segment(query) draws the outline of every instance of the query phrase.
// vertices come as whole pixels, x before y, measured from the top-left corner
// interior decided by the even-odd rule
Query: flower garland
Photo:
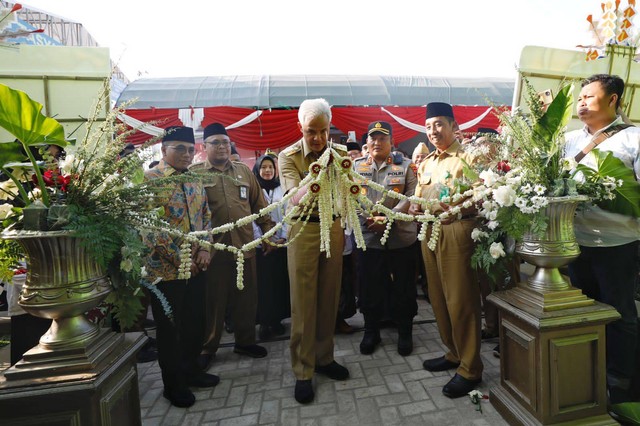
[[[475,200],[471,197],[476,193],[472,190],[446,198],[441,201],[457,203],[465,198],[465,201],[436,216],[429,212],[430,208],[438,204],[441,200],[410,196],[388,190],[384,186],[365,178],[353,170],[351,159],[342,156],[333,147],[328,146],[324,153],[309,167],[309,173],[298,186],[287,193],[279,202],[271,204],[256,213],[206,231],[196,231],[185,234],[168,226],[160,227],[141,221],[140,228],[146,228],[145,232],[161,232],[184,239],[180,249],[181,264],[179,268],[180,277],[189,278],[191,261],[190,256],[192,243],[213,250],[227,251],[236,255],[237,283],[238,289],[243,289],[244,253],[251,251],[264,242],[277,247],[286,247],[298,238],[300,232],[282,244],[274,243],[271,238],[285,223],[291,225],[302,222],[301,232],[309,221],[312,213],[317,209],[320,223],[320,251],[330,258],[330,232],[335,218],[340,218],[342,227],[353,233],[357,248],[367,250],[359,220],[361,214],[372,216],[376,213],[382,213],[386,218],[386,226],[380,241],[385,243],[389,237],[392,226],[395,221],[415,221],[421,224],[418,240],[423,241],[426,237],[428,225],[433,224],[428,246],[431,250],[435,250],[441,227],[441,221],[453,217],[460,217],[462,208],[469,208]],[[262,236],[247,243],[239,248],[221,243],[211,243],[211,237],[246,225],[285,205],[305,186],[309,189],[296,206],[290,207],[283,219]],[[395,211],[381,204],[386,196],[402,201],[407,201],[422,206],[424,212],[418,216]],[[361,184],[365,184],[383,194],[382,200],[374,203],[361,193]]]

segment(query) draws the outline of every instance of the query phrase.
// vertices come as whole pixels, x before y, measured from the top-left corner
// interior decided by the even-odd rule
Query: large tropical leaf
[[[0,167],[3,167],[7,164],[15,162],[22,162],[27,160],[27,156],[21,148],[21,145],[17,143],[0,143]]]
[[[608,176],[613,177],[617,181],[621,180],[623,185],[615,189],[616,195],[615,200],[606,200],[598,202],[599,206],[604,209],[613,212],[636,217],[640,217],[640,184],[636,180],[635,174],[633,170],[625,165],[620,159],[616,157],[609,151],[601,151],[597,149],[593,149],[589,154],[595,157],[597,165],[597,171],[583,165],[578,165],[577,170],[583,172],[587,178],[597,177],[602,178]]]
[[[573,93],[574,85],[565,85],[556,96],[548,107],[547,110],[534,126],[534,132],[546,141],[550,142],[554,140],[562,129],[566,126],[572,116],[573,106]]]
[[[53,118],[47,117],[41,113],[43,106],[39,103],[33,100],[25,93],[21,91],[12,89],[5,85],[0,84],[0,125],[27,146],[41,144],[53,144],[63,147],[67,145],[63,126]]]

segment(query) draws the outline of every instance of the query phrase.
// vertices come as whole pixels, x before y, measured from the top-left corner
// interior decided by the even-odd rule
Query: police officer
[[[365,331],[360,347],[361,354],[371,354],[381,341],[379,327],[379,323],[383,316],[386,296],[389,293],[389,310],[392,318],[398,326],[398,353],[404,357],[413,351],[412,330],[413,317],[417,314],[416,289],[414,278],[416,264],[415,251],[412,245],[416,239],[417,228],[415,222],[396,221],[392,224],[390,233],[384,245],[380,241],[387,224],[387,218],[381,213],[373,213],[360,216],[360,222],[367,250],[358,250],[358,271],[360,295],[360,308],[365,320]],[[368,181],[380,184],[387,190],[410,196],[414,195],[417,182],[415,166],[410,159],[405,159],[400,152],[391,152],[393,141],[391,125],[383,120],[369,124],[367,144],[369,148],[367,157],[356,159],[354,163],[354,170],[364,178],[360,190],[374,203],[379,202],[386,207],[398,212],[407,213],[411,202],[388,197],[366,185]]]
[[[234,254],[224,251],[216,252],[208,269],[206,300],[207,313],[205,339],[200,363],[203,368],[207,366],[218,349],[226,310],[228,309],[234,325],[235,353],[255,358],[261,358],[267,355],[267,349],[256,344],[255,327],[257,304],[257,293],[255,257],[255,250],[245,252],[244,281],[244,290],[238,290],[236,280],[236,260]],[[205,161],[194,164],[189,168],[198,173],[210,173],[212,177],[204,183],[209,206],[212,213],[212,227],[216,227],[258,212],[267,205],[260,187],[252,171],[244,163],[231,161],[231,142],[224,126],[218,123],[213,123],[205,127],[203,136],[207,157]],[[242,227],[214,236],[214,240],[238,248],[253,240],[253,229],[251,223]],[[256,223],[264,233],[273,227],[273,223],[268,214],[257,219]],[[265,252],[271,250],[272,246],[264,244]]]
[[[296,378],[294,397],[300,403],[310,403],[314,397],[312,381],[314,371],[336,380],[346,380],[349,376],[349,371],[334,360],[334,331],[340,292],[344,234],[338,218],[334,220],[330,233],[330,258],[320,251],[320,227],[319,218],[316,210],[305,226],[300,222],[292,224],[289,233],[288,266],[291,289],[292,327],[290,345],[292,367]],[[321,156],[327,147],[331,118],[331,107],[323,98],[302,101],[298,113],[298,126],[302,134],[302,139],[281,152],[278,158],[278,165],[281,183],[285,192],[297,187],[308,173],[309,166]],[[309,188],[303,186],[290,201],[290,205],[297,205]],[[342,156],[346,156],[346,148],[340,145],[333,145]]]
[[[427,246],[431,228],[422,244],[429,296],[442,340],[448,350],[444,356],[424,361],[423,366],[429,371],[457,370],[456,374],[443,388],[444,395],[451,398],[463,397],[481,382],[483,366],[480,356],[480,338],[481,318],[480,295],[476,272],[471,266],[471,259],[474,249],[471,233],[475,226],[475,209],[471,207],[462,211],[459,219],[452,217],[443,219],[435,251],[430,250]],[[439,102],[427,104],[426,133],[435,148],[418,167],[418,182],[415,195],[419,197],[434,198],[444,191],[453,194],[456,179],[462,179],[464,164],[473,164],[473,157],[461,149],[461,145],[454,135],[457,126],[451,105]],[[449,209],[450,205],[440,202],[430,212],[437,215]],[[417,205],[411,205],[411,212],[421,211]]]

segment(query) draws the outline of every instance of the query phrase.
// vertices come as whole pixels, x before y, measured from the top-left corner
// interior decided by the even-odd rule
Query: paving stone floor
[[[321,376],[314,377],[315,399],[310,405],[301,405],[292,397],[295,380],[290,365],[288,333],[280,339],[263,343],[270,353],[265,359],[243,357],[233,353],[233,336],[225,333],[223,344],[209,370],[222,378],[220,384],[215,388],[195,391],[197,402],[188,409],[172,407],[162,395],[163,384],[157,362],[138,364],[141,410],[144,425],[349,425],[487,425],[498,426],[507,424],[487,400],[483,401],[481,414],[467,397],[452,400],[442,395],[441,388],[453,375],[454,371],[432,373],[423,369],[422,363],[426,358],[441,356],[444,352],[430,306],[424,298],[419,297],[419,315],[415,318],[414,335],[414,351],[410,356],[402,357],[396,351],[397,334],[394,328],[382,329],[382,343],[372,355],[360,355],[359,350],[363,323],[362,316],[358,314],[347,321],[358,330],[350,335],[335,335],[335,358],[350,370],[351,378],[340,383]],[[499,359],[494,357],[492,350],[497,343],[497,338],[482,342],[482,356],[485,367],[483,381],[478,389],[486,394],[499,380]]]

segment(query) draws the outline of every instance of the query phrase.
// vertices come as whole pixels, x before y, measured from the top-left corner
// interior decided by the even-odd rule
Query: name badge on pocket
[[[243,186],[241,186],[240,185],[239,190],[240,199],[245,200],[249,199],[248,198],[248,191],[247,187]]]

